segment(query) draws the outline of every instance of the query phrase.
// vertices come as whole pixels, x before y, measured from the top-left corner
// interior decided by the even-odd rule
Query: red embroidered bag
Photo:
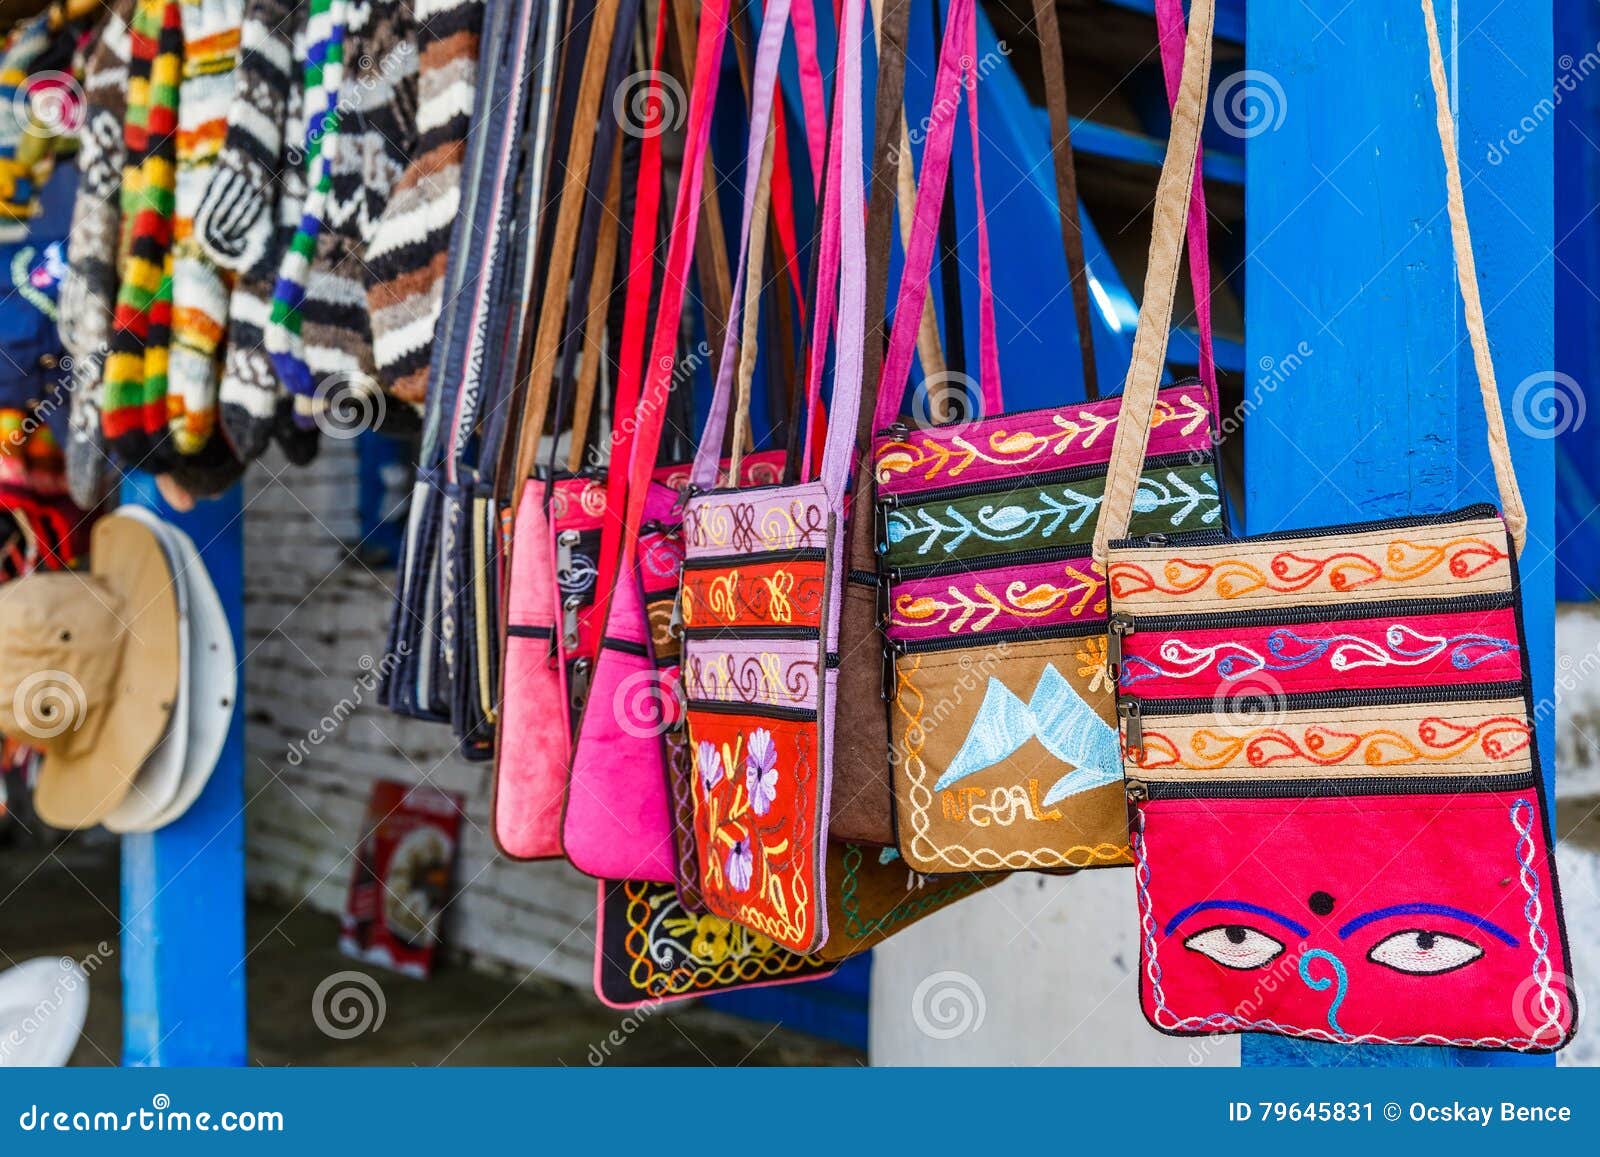
[[[1141,931],[1140,996],[1147,1019],[1168,1034],[1262,1032],[1324,1041],[1551,1051],[1569,1041],[1577,1019],[1534,729],[1527,649],[1519,611],[1516,559],[1526,528],[1484,329],[1432,0],[1422,0],[1455,253],[1504,518],[1492,506],[1225,541],[1210,533],[1125,537],[1147,443],[1177,273],[1184,193],[1192,176],[1210,64],[1214,0],[1194,0],[1175,123],[1158,191],[1149,272],[1094,553],[1107,562],[1112,630],[1108,670],[1116,681]]]

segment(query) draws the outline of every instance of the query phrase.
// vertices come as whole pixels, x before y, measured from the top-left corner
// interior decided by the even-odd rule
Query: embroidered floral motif
[[[765,816],[771,807],[774,798],[778,778],[777,763],[777,753],[771,733],[764,728],[756,728],[751,734],[746,756],[746,788],[752,811],[758,816]]]
[[[753,859],[748,839],[740,839],[735,841],[728,854],[726,865],[726,869],[729,886],[736,891],[743,892],[749,889],[753,873]]]
[[[722,760],[715,745],[707,741],[702,741],[696,746],[695,764],[704,788],[709,794],[723,778]]]

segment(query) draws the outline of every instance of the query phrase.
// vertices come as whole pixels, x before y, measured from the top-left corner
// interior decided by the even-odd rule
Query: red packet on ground
[[[374,785],[341,926],[340,947],[344,954],[424,980],[431,974],[442,912],[451,897],[453,872],[462,813],[462,797],[426,785],[412,786],[384,779]]]

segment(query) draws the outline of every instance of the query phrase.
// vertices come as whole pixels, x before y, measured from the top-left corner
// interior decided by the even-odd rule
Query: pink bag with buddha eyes
[[[1158,191],[1149,272],[1094,553],[1107,565],[1111,618],[1108,675],[1116,682],[1141,935],[1140,998],[1148,1021],[1173,1035],[1260,1032],[1331,1042],[1553,1051],[1571,1040],[1577,1017],[1539,760],[1515,563],[1527,522],[1509,453],[1478,292],[1432,0],[1422,0],[1455,253],[1503,513],[1486,504],[1449,513],[1223,540],[1214,534],[1126,536],[1170,318],[1185,195],[1192,174],[1209,75],[1214,0],[1194,0],[1174,127]]]

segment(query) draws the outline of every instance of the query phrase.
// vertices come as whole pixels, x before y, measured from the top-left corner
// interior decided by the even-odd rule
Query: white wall
[[[531,969],[589,989],[595,884],[563,864],[519,864],[498,855],[488,831],[491,765],[460,759],[447,726],[396,717],[374,702],[369,669],[383,662],[392,572],[374,572],[349,555],[341,540],[358,540],[354,444],[324,439],[321,457],[309,468],[289,467],[274,454],[246,475],[246,567],[247,853],[251,891],[331,913],[341,911],[371,784],[378,778],[430,783],[466,797],[466,814],[457,879],[462,889],[446,924],[446,939],[486,964],[504,966],[520,976]],[[307,742],[314,732],[326,734],[318,745]],[[347,716],[326,727],[327,716]]]

